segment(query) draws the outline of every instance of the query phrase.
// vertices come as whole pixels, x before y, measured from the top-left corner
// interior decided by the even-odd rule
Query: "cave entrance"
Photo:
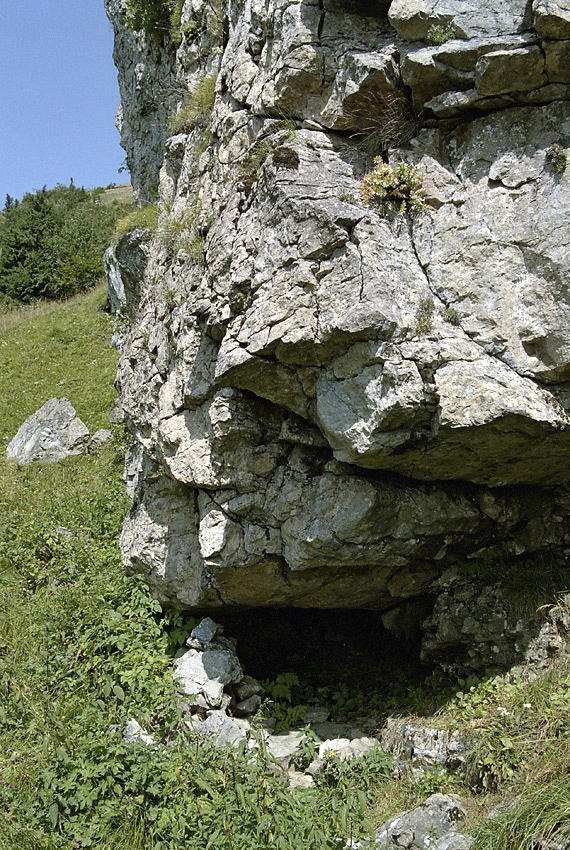
[[[420,662],[420,635],[419,625],[397,638],[384,626],[382,611],[355,609],[316,609],[283,608],[279,609],[254,609],[246,612],[215,614],[214,619],[224,626],[224,636],[237,639],[237,653],[246,673],[259,680],[274,681],[284,674],[296,674],[300,685],[293,698],[303,703],[309,695],[313,704],[338,704],[335,714],[380,713],[384,710],[397,710],[400,702],[402,709],[406,707],[408,691],[419,689],[431,670]]]

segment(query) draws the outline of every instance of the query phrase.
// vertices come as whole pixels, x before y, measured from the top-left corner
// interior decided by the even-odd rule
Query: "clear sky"
[[[4,205],[6,193],[20,200],[24,193],[61,183],[68,185],[72,177],[75,185],[87,188],[129,181],[129,174],[117,172],[125,158],[114,123],[119,97],[116,71],[112,61],[113,31],[105,13],[103,0],[0,0],[3,8],[0,23],[0,210]]]

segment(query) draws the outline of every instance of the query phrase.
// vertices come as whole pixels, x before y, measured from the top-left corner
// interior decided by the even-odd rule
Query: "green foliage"
[[[233,298],[232,305],[237,315],[238,314],[242,314],[246,312],[249,308],[253,302],[254,298],[253,294],[251,290],[246,293],[239,293]]]
[[[443,314],[444,319],[448,322],[454,326],[459,326],[461,323],[461,313],[455,308],[449,306],[444,309]]]
[[[128,17],[127,20],[130,28],[134,31],[145,31],[148,35],[157,36],[170,32],[171,16],[174,12],[175,3],[172,3],[167,0],[127,0]]]
[[[455,32],[453,26],[450,24],[432,24],[429,28],[426,34],[425,41],[426,45],[431,46],[438,46],[443,44],[446,42],[455,38]]]
[[[20,204],[7,197],[5,210],[0,218],[0,295],[17,302],[28,303],[36,299],[62,299],[91,287],[104,276],[103,255],[109,241],[116,220],[131,204],[112,206],[102,203],[99,189],[91,193],[72,184],[68,187],[58,185],[52,190],[43,189],[35,194],[26,194]]]
[[[0,846],[17,850],[73,850],[85,846],[104,850],[177,850],[181,848],[324,850],[337,847],[337,838],[365,837],[370,831],[365,812],[378,784],[385,781],[387,763],[363,762],[363,770],[331,764],[320,787],[290,790],[287,777],[273,774],[264,740],[255,733],[236,750],[217,751],[184,738],[170,672],[173,655],[196,623],[177,612],[165,612],[141,580],[124,575],[116,541],[127,505],[122,482],[124,435],[119,430],[113,444],[64,462],[20,468],[0,456],[0,805]],[[0,397],[3,446],[23,420],[47,398],[49,389],[62,386],[92,430],[104,424],[113,397],[112,376],[116,352],[104,343],[112,320],[96,309],[104,293],[97,291],[67,304],[9,314],[0,349]],[[154,736],[157,746],[127,745],[122,736],[125,720],[134,716]],[[286,673],[275,681],[273,696],[294,701],[303,689],[296,675]],[[309,733],[299,758],[303,764],[315,754],[315,742]],[[23,407],[7,389],[20,383],[25,387]],[[64,525],[71,533],[69,540],[56,529]]]
[[[188,93],[171,118],[168,129],[171,136],[180,133],[189,133],[195,130],[199,131],[201,137],[198,141],[204,144],[204,136],[207,148],[209,123],[215,100],[217,73],[211,73],[200,78],[192,90]]]
[[[348,203],[353,205],[357,205],[358,201],[354,194],[349,192],[344,192],[339,195],[339,199],[343,202]]]
[[[262,681],[266,694],[266,700],[264,706],[264,713],[276,718],[276,731],[281,731],[299,725],[308,706],[299,702],[301,686],[300,680],[295,672],[291,671],[279,674],[274,681]]]
[[[184,37],[192,40],[201,32],[206,32],[214,44],[221,42],[223,22],[221,4],[218,0],[209,0],[201,16],[194,15],[185,26],[182,22],[182,14],[185,0],[127,0],[127,24],[133,32],[144,31],[148,36],[159,39],[167,35],[171,38],[175,45],[179,45]]]
[[[364,176],[359,186],[362,200],[365,203],[380,207],[383,211],[412,215],[418,210],[427,208],[427,204],[423,198],[424,192],[422,188],[423,177],[415,166],[401,161],[394,168],[383,161],[381,157],[375,157],[375,168]]]
[[[159,213],[158,205],[148,205],[131,212],[119,220],[116,224],[114,234],[114,240],[117,241],[127,233],[139,228],[149,230],[153,234],[156,230],[158,225]]]
[[[244,184],[246,191],[250,191],[253,185],[259,177],[264,164],[271,153],[273,148],[271,142],[266,139],[262,139],[255,142],[250,148],[241,165],[241,170],[239,176],[240,181]]]
[[[565,171],[567,164],[567,155],[565,150],[558,144],[553,144],[546,150],[546,159],[558,173],[562,173]]]
[[[173,257],[181,251],[197,266],[203,267],[205,263],[204,253],[205,249],[205,238],[202,231],[197,227],[201,209],[200,199],[196,198],[193,203],[186,208],[182,214],[172,214],[161,223],[158,236],[161,243],[167,250],[169,257]]]
[[[554,766],[554,774],[548,782],[538,784],[515,803],[485,822],[476,830],[473,850],[509,850],[513,848],[520,850],[534,850],[538,847],[566,847],[568,835],[565,831],[570,820],[570,786],[568,782],[568,769],[567,760],[563,758]]]
[[[433,316],[435,309],[435,307],[432,296],[427,296],[420,298],[416,314],[416,324],[415,331],[417,335],[424,335],[430,332],[433,327]]]

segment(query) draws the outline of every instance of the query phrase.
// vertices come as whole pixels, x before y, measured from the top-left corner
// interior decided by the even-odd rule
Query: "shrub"
[[[4,211],[0,219],[0,294],[15,301],[28,302],[38,298],[51,299],[65,298],[94,285],[104,276],[103,255],[111,237],[115,221],[131,204],[127,202],[113,206],[102,202],[103,188],[90,193],[72,184],[68,187],[59,185],[49,191],[45,188],[34,194],[26,194],[20,203],[8,197]]]
[[[127,22],[132,31],[138,31],[142,30],[149,35],[155,36],[163,34],[170,31],[172,8],[175,4],[168,2],[168,0],[128,0],[127,5]]]
[[[452,25],[450,24],[441,25],[433,24],[429,28],[426,34],[425,43],[429,46],[438,46],[443,44],[446,42],[455,38],[455,33]]]
[[[419,209],[428,207],[423,198],[422,177],[415,166],[402,161],[393,167],[383,161],[381,157],[376,157],[374,161],[375,165],[374,169],[363,177],[359,187],[363,202],[381,207],[385,211],[390,211],[410,215]]]

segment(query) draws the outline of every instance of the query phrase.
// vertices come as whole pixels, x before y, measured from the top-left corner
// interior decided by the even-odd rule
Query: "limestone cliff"
[[[133,320],[121,356],[117,383],[134,445],[126,466],[133,503],[120,543],[126,568],[144,575],[160,597],[193,610],[253,606],[369,607],[398,613],[460,565],[563,564],[570,541],[567,484],[570,474],[570,192],[565,159],[570,143],[570,11],[565,0],[509,0],[500,4],[486,0],[237,0],[217,9],[207,0],[185,0],[178,44],[127,30],[123,0],[105,0],[115,31],[122,97],[120,125],[138,199],[148,202],[157,183],[160,215],[157,234],[138,231],[116,249],[127,278],[130,254],[149,256],[126,310]],[[415,166],[423,181],[425,207],[413,215],[362,203],[359,185],[378,155],[394,169],[402,162]]]

